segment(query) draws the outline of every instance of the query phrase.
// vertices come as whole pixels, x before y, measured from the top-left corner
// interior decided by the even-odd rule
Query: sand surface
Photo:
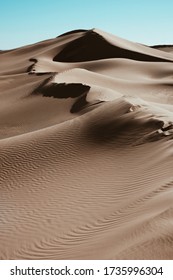
[[[173,51],[167,47],[154,48],[127,41],[97,29],[73,31],[53,39],[12,50],[0,52],[0,259],[173,259]]]

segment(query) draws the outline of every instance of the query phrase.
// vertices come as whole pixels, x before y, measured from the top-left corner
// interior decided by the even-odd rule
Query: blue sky
[[[173,44],[173,0],[70,0],[0,0],[0,50],[9,49],[37,42],[43,40],[55,37],[70,30],[77,29],[89,29],[95,27],[129,40],[138,42],[150,45],[155,44]]]

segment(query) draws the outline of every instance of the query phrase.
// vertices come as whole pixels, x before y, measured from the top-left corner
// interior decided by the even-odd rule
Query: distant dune
[[[0,259],[173,259],[173,225],[172,221],[173,211],[173,56],[172,46],[159,46],[149,47],[122,39],[97,29],[87,30],[79,29],[62,34],[56,38],[12,50],[0,52]]]
[[[160,50],[167,52],[173,52],[173,45],[154,45],[156,46],[152,46],[152,48]]]

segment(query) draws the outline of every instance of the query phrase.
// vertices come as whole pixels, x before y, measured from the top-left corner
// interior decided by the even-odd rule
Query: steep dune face
[[[113,42],[110,42],[103,37],[100,33],[90,30],[82,36],[71,42],[59,53],[53,58],[54,61],[67,62],[76,62],[96,60],[107,58],[128,58],[141,61],[163,61],[166,59],[157,57],[146,51],[142,49],[136,50],[126,48],[126,45],[119,46]],[[120,43],[121,45],[121,41],[119,38]]]
[[[0,198],[0,259],[173,259],[172,244],[173,225],[172,227],[173,177],[172,173],[173,159],[173,57],[172,52],[166,52],[124,40],[99,30],[79,30],[66,33],[54,39],[10,51],[0,52]]]

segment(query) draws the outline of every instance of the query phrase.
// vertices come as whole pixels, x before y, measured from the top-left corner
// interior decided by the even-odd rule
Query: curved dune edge
[[[66,33],[56,38],[28,46],[0,53],[0,177],[0,259],[173,259],[172,244],[173,229],[172,225],[173,177],[172,173],[173,159],[173,56],[167,46],[156,49],[122,39],[97,29],[87,30],[80,29]]]

